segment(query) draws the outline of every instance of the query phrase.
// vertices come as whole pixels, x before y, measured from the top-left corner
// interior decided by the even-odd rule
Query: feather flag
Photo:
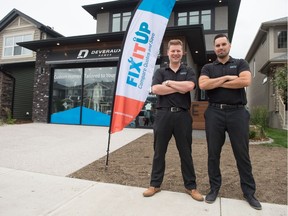
[[[173,8],[175,4],[176,0],[142,0],[138,5],[133,16],[130,21],[123,46],[116,79],[116,89],[114,97],[113,109],[109,133],[111,134],[122,130],[126,126],[134,120],[141,110],[149,93],[155,66],[162,40]]]

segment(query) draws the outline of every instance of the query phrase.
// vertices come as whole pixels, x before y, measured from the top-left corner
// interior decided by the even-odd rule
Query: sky
[[[6,16],[11,10],[15,8],[30,17],[45,25],[49,26],[59,33],[65,36],[72,36],[92,34],[96,33],[96,22],[91,15],[82,8],[82,6],[104,2],[112,1],[114,0],[51,0],[47,1],[35,0],[1,0],[0,16],[0,20]],[[241,2],[232,41],[232,48],[229,54],[235,58],[245,58],[248,51],[262,23],[284,17],[288,16],[288,0],[241,0]]]

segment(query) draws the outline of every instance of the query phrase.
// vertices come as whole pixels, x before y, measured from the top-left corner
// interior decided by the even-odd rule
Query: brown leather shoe
[[[192,198],[198,201],[204,201],[204,197],[195,189],[189,190],[190,189],[185,189],[188,194],[191,195]]]
[[[143,192],[143,196],[146,197],[150,197],[157,193],[158,192],[162,191],[161,190],[160,188],[157,188],[150,186],[148,189]]]

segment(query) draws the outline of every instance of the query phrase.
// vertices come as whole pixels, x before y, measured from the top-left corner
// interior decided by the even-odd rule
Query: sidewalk
[[[42,124],[33,123],[20,125],[6,125],[0,127],[0,216],[37,216],[41,215],[58,216],[115,216],[148,216],[173,216],[177,215],[184,216],[188,215],[207,216],[287,216],[287,206],[267,203],[262,203],[263,211],[253,210],[245,201],[222,198],[218,198],[214,204],[208,204],[194,200],[186,194],[166,191],[161,192],[150,198],[145,198],[141,195],[145,188],[141,188],[96,182],[69,178],[65,176],[106,155],[108,135],[108,128],[104,127],[74,126],[64,125]],[[142,129],[125,129],[121,132],[111,135],[110,153],[148,132],[153,131]],[[204,134],[200,131],[192,134],[195,136]]]

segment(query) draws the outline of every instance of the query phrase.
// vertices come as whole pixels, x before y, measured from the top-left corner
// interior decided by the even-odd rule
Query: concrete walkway
[[[32,123],[19,125],[5,125],[0,127],[0,216],[38,216],[42,215],[57,216],[142,216],[173,216],[177,215],[217,216],[287,216],[287,206],[267,203],[262,203],[263,210],[259,211],[252,209],[245,201],[221,198],[217,198],[214,204],[194,201],[191,197],[183,193],[163,191],[150,198],[145,198],[141,195],[145,188],[133,187],[82,180],[65,177],[69,174],[106,155],[108,136],[108,128],[104,127],[76,126]],[[110,153],[148,132],[153,132],[147,129],[126,129],[122,131],[111,135]],[[203,131],[194,131],[193,136],[203,136]]]

